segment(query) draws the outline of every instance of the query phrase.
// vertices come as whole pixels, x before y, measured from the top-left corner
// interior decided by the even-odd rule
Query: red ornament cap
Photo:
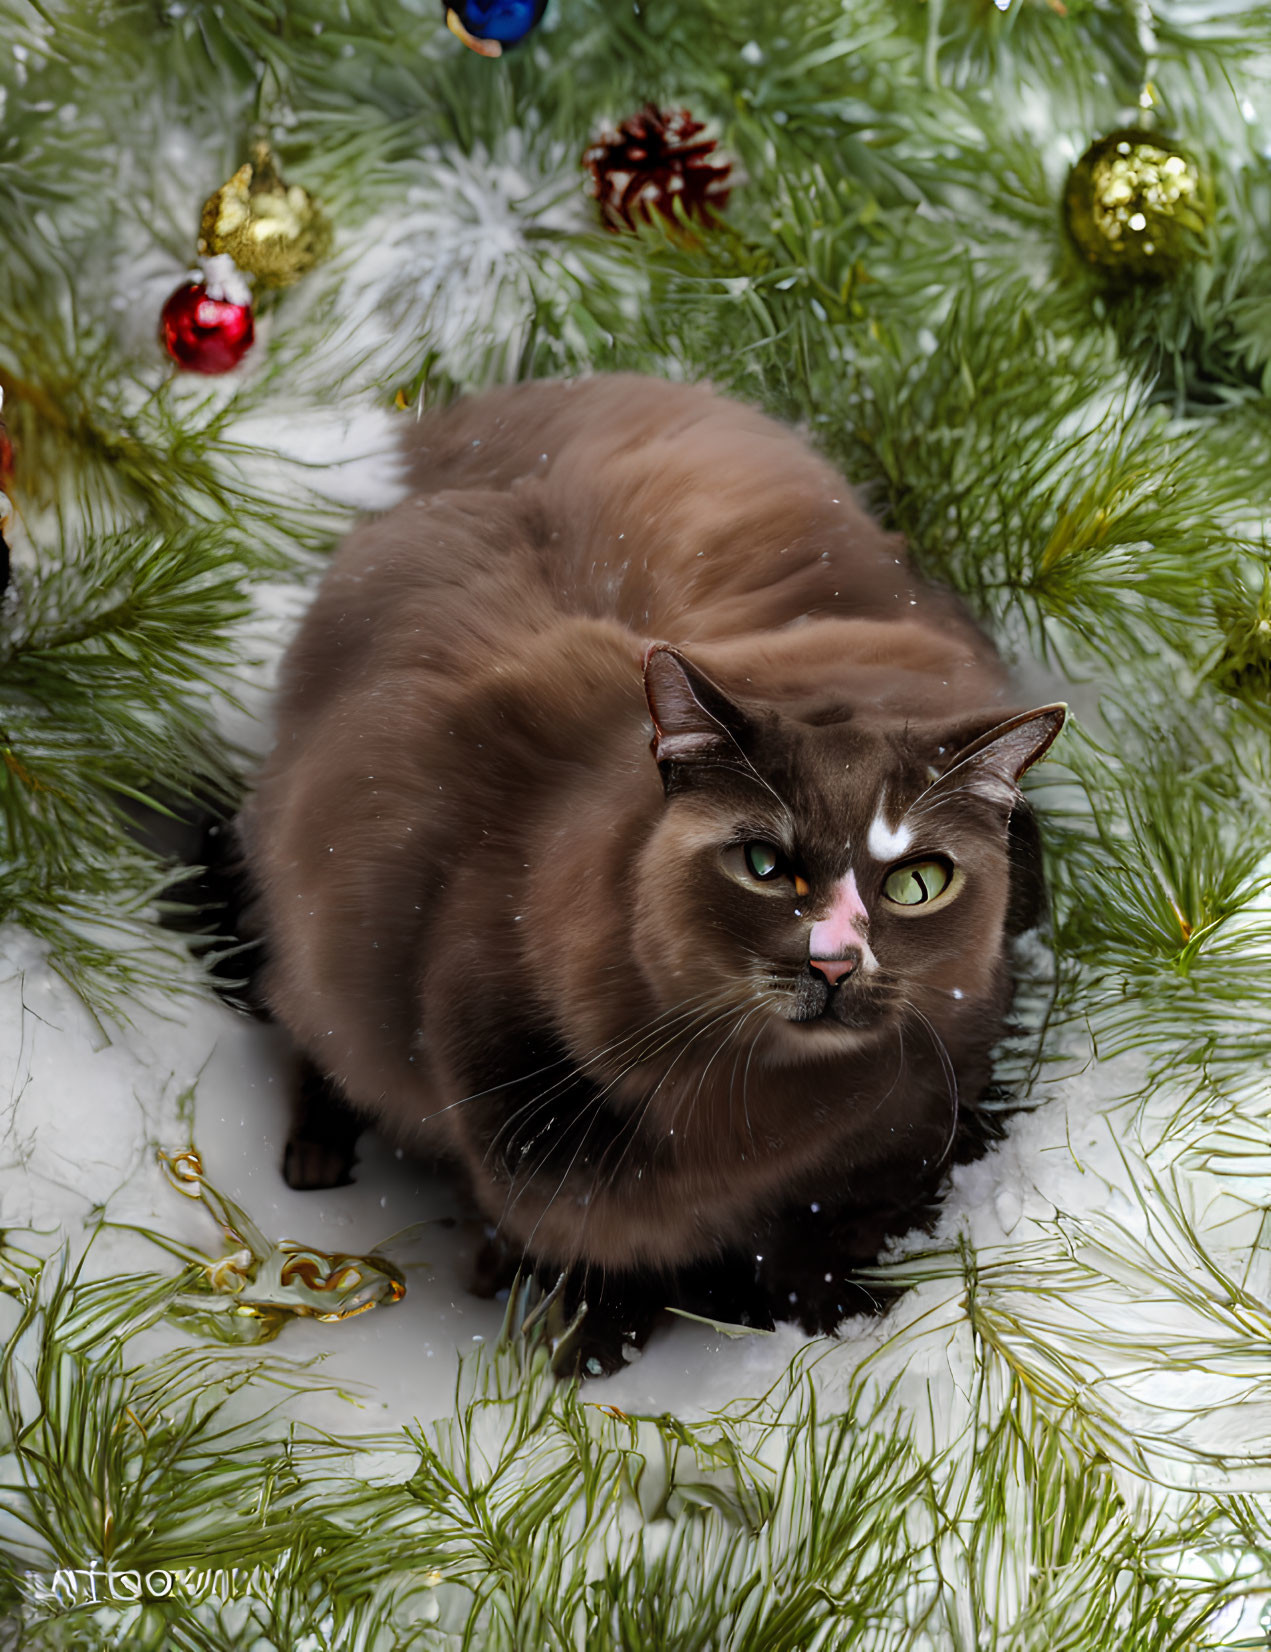
[[[161,339],[169,355],[184,369],[209,375],[224,374],[236,367],[252,344],[254,337],[254,320],[250,303],[238,303],[210,296],[205,281],[192,281],[182,285],[167,299],[161,315]]]
[[[699,137],[705,126],[685,109],[663,110],[650,103],[614,130],[604,132],[583,154],[583,163],[591,173],[591,193],[597,201],[606,226],[614,231],[635,230],[640,222],[651,224],[656,215],[669,230],[678,226],[674,201],[678,200],[687,217],[708,226],[729,201],[732,163],[717,151],[716,140]]]

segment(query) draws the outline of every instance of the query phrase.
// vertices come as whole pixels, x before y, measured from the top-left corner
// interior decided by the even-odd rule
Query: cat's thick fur
[[[961,1108],[981,1094],[1011,993],[1005,950],[1012,909],[1033,896],[1012,874],[1011,831],[1024,818],[1016,781],[1059,732],[1062,707],[1012,712],[998,656],[955,598],[917,577],[900,542],[865,515],[840,477],[793,432],[706,389],[618,375],[496,391],[421,422],[412,455],[419,492],[341,547],[285,661],[275,747],[241,824],[268,959],[266,1001],[316,1070],[293,1142],[290,1180],[322,1181],[303,1154],[351,1151],[353,1123],[323,1124],[314,1081],[413,1150],[453,1161],[510,1251],[622,1304],[623,1331],[640,1340],[652,1308],[716,1266],[758,1283],[752,1318],[785,1311],[814,1329],[832,1326],[853,1301],[843,1277],[924,1208],[947,1164]],[[918,860],[944,894],[914,906],[884,893],[894,869]]]

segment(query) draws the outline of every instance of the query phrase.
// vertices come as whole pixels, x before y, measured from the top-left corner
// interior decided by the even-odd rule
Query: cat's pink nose
[[[832,987],[856,968],[860,961],[860,952],[854,951],[845,957],[836,959],[827,959],[809,958],[811,968],[821,973]]]

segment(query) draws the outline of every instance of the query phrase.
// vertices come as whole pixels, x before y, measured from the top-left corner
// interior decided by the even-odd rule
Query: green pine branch
[[[319,1436],[266,1421],[274,1403],[315,1378],[282,1360],[196,1350],[137,1361],[130,1346],[177,1296],[184,1280],[144,1275],[101,1281],[10,1247],[3,1279],[14,1300],[0,1386],[7,1445],[0,1473],[0,1505],[11,1523],[3,1587],[28,1646],[234,1647],[343,1648],[413,1644],[488,1648],[655,1645],[688,1649],[927,1645],[1171,1649],[1196,1644],[1215,1608],[1244,1587],[1221,1563],[1254,1514],[1249,1503],[1195,1498],[1167,1530],[1146,1502],[1130,1502],[1102,1460],[1079,1453],[1031,1395],[1037,1389],[983,1272],[971,1276],[972,1319],[985,1351],[979,1390],[969,1399],[975,1452],[931,1456],[906,1432],[892,1392],[856,1387],[831,1415],[821,1416],[814,1386],[797,1369],[769,1398],[699,1424],[609,1413],[551,1377],[547,1345],[512,1319],[501,1348],[465,1363],[452,1417],[400,1437]],[[151,1580],[140,1601],[84,1604],[89,1570],[104,1595],[107,1566]],[[230,1606],[190,1597],[220,1570],[243,1591]]]

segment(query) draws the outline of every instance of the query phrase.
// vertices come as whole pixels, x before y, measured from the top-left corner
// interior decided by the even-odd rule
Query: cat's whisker
[[[739,1035],[749,1019],[763,1007],[763,1001],[753,994],[736,1007],[741,1018],[735,1027],[728,1029],[698,1077],[698,1095],[704,1089],[709,1071],[732,1037]],[[687,1120],[684,1132],[687,1134]]]
[[[901,820],[905,823],[924,818],[957,801],[972,789],[964,780],[956,784],[945,787],[924,807],[919,807],[922,802],[941,782],[935,782],[916,798],[905,812]],[[951,774],[956,772],[952,769],[947,773]]]
[[[747,1013],[731,1035],[739,1040],[739,1047],[735,1053],[728,1083],[729,1135],[733,1136],[733,1118],[737,1069],[742,1053],[740,1043],[741,1035],[749,1023],[768,1007],[767,999],[761,996]],[[746,1049],[747,1058],[746,1071],[747,1076],[755,1046],[766,1024],[762,1021]],[[742,1102],[749,1140],[753,1150],[754,1138],[745,1097],[745,1077],[743,1079]]]
[[[590,1116],[568,1165],[557,1187],[547,1201],[526,1244],[527,1251],[539,1226],[558,1197],[574,1167],[610,1091],[641,1061],[651,1059],[650,1055],[640,1054],[588,1102],[587,1111]],[[638,1132],[652,1102],[676,1064],[698,1038],[732,1011],[731,1005],[720,1015],[714,1016],[699,1030],[692,1032],[644,1103],[639,1116],[628,1132],[628,1145]],[[540,1160],[514,1196],[515,1172],[504,1211],[504,1218],[513,1210],[524,1192],[542,1169],[544,1160]],[[714,994],[715,1003],[697,1011],[696,1015],[711,1015],[719,996]],[[661,1053],[674,1040],[667,1038],[653,1054]],[[601,1164],[597,1168],[597,1180],[603,1165],[603,1154]],[[676,1036],[684,1037],[682,1030]]]
[[[472,1092],[428,1113],[421,1122],[429,1122],[463,1106],[525,1082],[561,1066],[573,1066],[572,1057],[564,1056],[530,1072],[496,1084],[477,1092]]]
[[[514,1187],[521,1170],[520,1160],[524,1160],[541,1136],[555,1124],[555,1116],[549,1118],[546,1125],[516,1147],[537,1118],[561,1099],[567,1087],[567,1080],[558,1082],[545,1091],[531,1096],[504,1121],[489,1143],[482,1157],[482,1165],[487,1167],[502,1145],[502,1157],[510,1178],[510,1189]],[[616,1085],[650,1055],[642,1052],[623,1065],[612,1080],[586,1099],[566,1125],[567,1129],[598,1110]],[[551,1143],[529,1172],[529,1180],[541,1170],[551,1147]],[[667,1046],[665,1042],[650,1053],[654,1055]],[[519,1160],[515,1166],[511,1163],[514,1156]]]
[[[735,1135],[734,1119],[737,1072],[744,1050],[740,1043],[734,1054],[728,1081],[728,1132],[730,1141]]]
[[[603,1097],[619,1082],[644,1061],[653,1059],[672,1042],[676,1030],[683,1031],[682,1024],[704,1013],[711,1013],[721,996],[718,992],[702,994],[686,1006],[679,1006],[663,1012],[644,1028],[616,1039],[579,1062],[577,1066],[582,1067],[622,1051],[627,1055],[618,1072],[600,1092]],[[544,1090],[530,1097],[510,1114],[488,1145],[482,1161],[487,1164],[505,1132],[514,1126],[514,1134],[535,1117],[576,1077],[576,1068],[572,1065],[570,1072]]]
[[[922,1024],[929,1034],[943,1070],[950,1103],[950,1122],[948,1135],[940,1154],[941,1163],[947,1157],[955,1141],[960,1112],[960,1103],[956,1071],[944,1041],[930,1020],[912,1000],[906,1000],[906,1007]]]
[[[904,1022],[903,1015],[897,1023],[898,1049],[897,1067],[892,1082],[870,1110],[870,1117],[876,1116],[882,1109],[895,1091],[904,1071],[905,1061],[904,1038]],[[906,1004],[902,1008],[913,1007]]]
[[[517,1139],[531,1123],[559,1098],[568,1081],[563,1081],[530,1098],[506,1120],[492,1139],[483,1156],[482,1164],[487,1164],[498,1147],[504,1132],[511,1130],[504,1154],[505,1161],[509,1161]],[[609,1082],[587,1099],[572,1122],[576,1123],[588,1112],[594,1111],[604,1102],[619,1083],[644,1062],[654,1059],[675,1040],[669,1036],[651,1049],[638,1051],[619,1070]],[[543,1132],[541,1131],[523,1146],[519,1155],[522,1159]],[[508,1165],[513,1178],[518,1172]]]
[[[793,835],[794,812],[766,778],[757,769],[744,752],[737,748],[736,756],[739,761],[717,761],[712,765],[753,781],[770,794],[783,812],[787,831]]]
[[[595,1065],[607,1057],[615,1056],[627,1046],[656,1036],[680,1020],[705,1011],[724,996],[716,989],[700,993],[694,998],[675,1004],[660,1012],[641,1027],[620,1036],[576,1059],[576,1066],[584,1070]]]
[[[461,1097],[425,1115],[427,1122],[474,1101],[482,1099],[514,1086],[522,1084],[562,1066],[568,1066],[572,1070],[590,1065],[621,1048],[625,1044],[650,1034],[663,1016],[671,1015],[686,1006],[675,1006],[641,1029],[619,1036],[606,1045],[580,1059],[567,1054],[536,1069]],[[704,993],[696,1000],[689,1000],[691,1006],[710,996],[719,996]],[[623,964],[606,967],[628,967]]]
[[[755,1147],[755,1139],[748,1109],[747,1094],[748,1081],[751,1064],[760,1039],[768,1027],[762,1021],[751,1043],[742,1077],[742,1105],[748,1136],[752,1151]]]
[[[628,1134],[618,1158],[609,1174],[609,1186],[613,1186],[626,1155],[641,1129],[654,1100],[675,1066],[691,1045],[720,1021],[737,1012],[741,1006],[733,1004],[720,1015],[692,1035],[691,1039],[677,1055],[645,1101]],[[604,1169],[604,1156],[597,1168],[598,1182]],[[720,1046],[721,1050],[731,1034],[730,1028]]]
[[[538,1218],[525,1241],[525,1252],[530,1252],[540,1226],[562,1191],[586,1142],[592,1128],[601,1112],[599,1097],[590,1109],[591,1115],[572,1156],[554,1191],[546,1201]],[[509,1200],[505,1203],[504,1220],[510,1214],[535,1177],[527,1178],[514,1198],[509,1187]]]
[[[659,1030],[659,1024],[672,1016],[691,1013],[706,999],[716,995],[702,993],[698,998],[670,1009],[665,1009],[649,1023],[633,1032],[627,1032],[583,1056],[561,1056],[555,1061],[547,1062],[542,1066],[498,1084],[489,1085],[489,1090],[476,1090],[470,1095],[461,1095],[457,1101],[427,1116],[432,1118],[465,1104],[510,1088],[515,1084],[524,1084],[557,1067],[569,1067],[570,1071],[564,1082],[568,1082],[576,1070],[590,1066],[630,1044],[655,1035]]]
[[[642,1125],[654,1101],[681,1058],[685,1055],[695,1042],[723,1020],[736,1013],[737,1005],[731,1001],[721,1014],[715,1016],[703,1026],[695,1031],[667,1068],[645,1100],[638,1119],[636,1127],[632,1134],[632,1140]],[[675,1116],[678,1125],[680,1115],[678,1104]],[[672,1131],[677,1126],[671,1125]]]
[[[525,1242],[525,1249],[529,1251],[541,1225],[563,1190],[591,1133],[592,1128],[602,1113],[605,1098],[611,1085],[597,1094],[588,1107],[589,1117],[573,1154],[552,1194],[547,1199],[539,1216]],[[512,1211],[524,1193],[542,1170],[545,1161],[541,1161],[514,1195],[510,1186],[508,1200],[505,1204],[504,1218]],[[585,1208],[579,1227],[579,1240],[585,1231],[590,1208]],[[638,1124],[630,1126],[629,1139],[633,1139],[638,1128]],[[602,1153],[601,1166],[597,1166],[597,1185],[604,1156]]]

